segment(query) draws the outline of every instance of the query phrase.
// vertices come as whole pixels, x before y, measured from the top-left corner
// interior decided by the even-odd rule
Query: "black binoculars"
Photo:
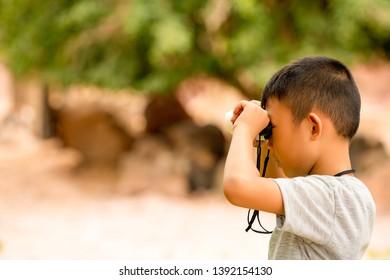
[[[269,123],[266,128],[263,129],[259,134],[259,138],[263,137],[263,138],[267,140],[271,137],[272,133],[273,125],[270,123]]]

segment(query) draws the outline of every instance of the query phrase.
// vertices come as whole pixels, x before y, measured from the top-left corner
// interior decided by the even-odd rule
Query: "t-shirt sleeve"
[[[308,177],[298,177],[291,179],[274,179],[281,191],[284,205],[285,215],[283,224],[276,224],[280,230],[292,233],[315,243],[320,244],[325,244],[331,239],[334,226],[335,214],[336,208],[334,190],[329,184],[320,177],[312,176]]]

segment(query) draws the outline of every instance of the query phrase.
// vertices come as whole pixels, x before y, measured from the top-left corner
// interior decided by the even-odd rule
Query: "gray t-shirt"
[[[298,177],[291,179],[274,179],[281,191],[284,203],[285,215],[277,215],[276,226],[270,240],[269,249],[269,259],[361,259],[370,241],[375,214],[375,205],[371,195],[366,186],[357,178],[350,176],[339,177],[318,175],[303,177]]]

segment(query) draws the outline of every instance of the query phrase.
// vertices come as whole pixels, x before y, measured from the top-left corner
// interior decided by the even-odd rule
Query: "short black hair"
[[[269,98],[275,97],[286,105],[291,110],[294,123],[299,124],[310,112],[314,107],[329,117],[333,123],[337,133],[343,137],[350,139],[355,135],[359,126],[361,102],[359,91],[352,75],[348,68],[336,59],[320,56],[309,56],[297,60],[290,63],[274,74],[265,87],[262,96],[262,105],[265,109]]]

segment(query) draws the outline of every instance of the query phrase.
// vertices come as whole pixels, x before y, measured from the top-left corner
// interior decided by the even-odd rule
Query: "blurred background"
[[[377,205],[377,215],[372,240],[364,259],[390,258],[390,129],[390,2],[386,0],[266,0],[262,1],[250,0],[65,0],[0,0],[0,259],[266,259],[269,237],[245,231],[247,210],[232,206],[225,200],[221,191],[221,179],[230,136],[224,129],[224,113],[229,110],[241,99],[260,99],[263,86],[274,72],[292,60],[308,55],[325,55],[339,59],[351,68],[361,92],[362,104],[361,126],[351,145],[351,157],[358,176],[367,184]],[[274,215],[261,213],[262,222],[270,230],[274,225]]]

